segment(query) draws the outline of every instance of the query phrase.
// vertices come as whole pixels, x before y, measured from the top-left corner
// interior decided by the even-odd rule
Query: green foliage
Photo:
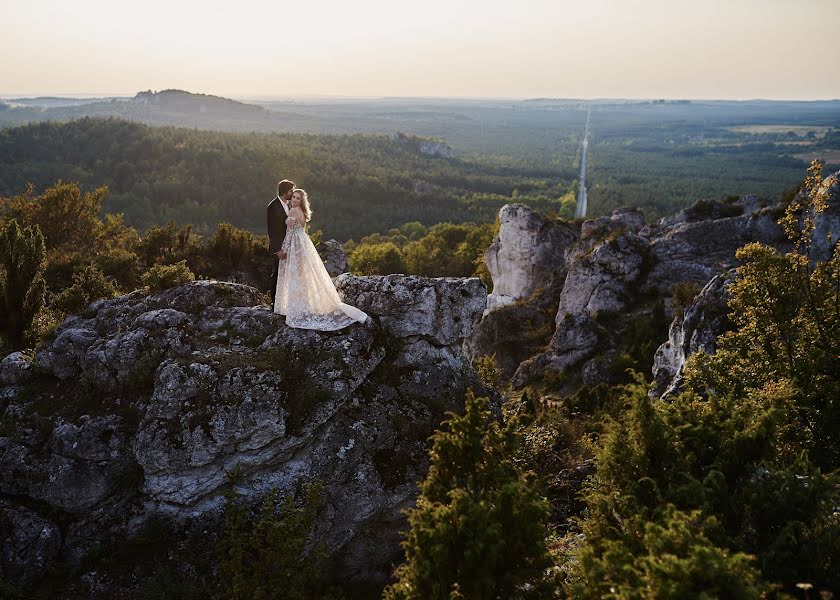
[[[700,394],[712,389],[718,394],[747,395],[784,382],[794,389],[797,418],[800,422],[803,443],[813,444],[809,455],[824,469],[840,467],[840,432],[835,425],[840,419],[840,375],[835,365],[840,352],[840,306],[837,301],[837,291],[840,287],[840,249],[828,260],[816,262],[811,258],[814,216],[825,209],[831,180],[823,185],[819,163],[814,163],[800,197],[789,205],[781,222],[796,249],[783,254],[763,244],[749,244],[738,251],[737,257],[744,262],[730,291],[730,317],[737,328],[719,338],[715,355],[697,354],[690,362],[686,383]]]
[[[97,299],[114,297],[117,291],[113,281],[107,278],[96,266],[90,265],[85,267],[74,275],[72,285],[62,291],[54,297],[50,307],[66,313],[79,313],[92,302]]]
[[[220,261],[228,268],[241,268],[246,260],[258,256],[265,259],[267,243],[259,237],[248,231],[234,227],[229,223],[220,223],[214,233],[208,240],[206,246],[205,256],[216,263]]]
[[[485,355],[472,359],[473,367],[479,379],[489,386],[496,388],[502,387],[502,373],[495,362],[495,354],[491,356]]]
[[[689,281],[683,281],[675,284],[672,289],[672,304],[676,315],[682,315],[687,308],[691,305],[696,297],[702,289],[700,285],[695,282]]]
[[[18,348],[24,342],[35,318],[44,306],[46,285],[43,275],[46,268],[46,251],[43,236],[38,226],[21,228],[15,219],[11,219],[0,232],[0,331],[13,348]]]
[[[168,265],[155,264],[145,273],[141,277],[142,283],[153,292],[159,291],[187,283],[195,280],[195,276],[186,264],[186,260],[182,260],[174,264]]]
[[[218,558],[218,585],[221,598],[233,600],[268,600],[272,599],[297,600],[329,597],[330,593],[322,583],[318,566],[324,554],[324,546],[319,544],[309,547],[310,534],[315,520],[323,505],[323,486],[317,483],[308,484],[300,493],[282,499],[276,490],[270,492],[256,512],[250,511],[247,505],[232,494],[228,494],[225,510],[223,532],[216,549]]]
[[[743,262],[730,289],[730,316],[736,328],[718,339],[715,355],[693,354],[686,366],[686,392],[666,402],[649,399],[643,379],[625,389],[624,410],[606,424],[594,448],[597,469],[584,492],[587,510],[580,526],[585,537],[571,560],[567,592],[576,597],[664,597],[705,595],[709,597],[754,597],[778,584],[791,593],[800,581],[824,590],[839,588],[840,520],[835,510],[840,502],[840,436],[837,432],[840,373],[836,368],[840,322],[836,297],[840,284],[840,256],[821,262],[810,260],[812,225],[806,216],[819,213],[825,205],[827,190],[815,165],[799,199],[790,205],[784,223],[795,248],[784,254],[765,246],[751,243],[737,253]],[[692,540],[682,534],[689,525],[700,527],[702,535]]]
[[[179,226],[172,219],[160,227],[150,227],[142,238],[138,246],[138,254],[146,265],[163,264],[170,264],[201,253],[202,249],[198,236],[192,233],[192,225]]]
[[[541,582],[550,563],[545,543],[548,505],[532,480],[519,470],[514,460],[522,441],[515,419],[503,426],[492,417],[487,398],[476,398],[470,391],[466,398],[466,412],[461,416],[450,413],[444,429],[432,436],[431,465],[416,507],[409,512],[410,529],[404,544],[407,562],[396,570],[398,582],[386,589],[385,598],[441,599],[456,598],[486,599],[537,596],[545,592]]]
[[[102,203],[108,192],[107,187],[103,186],[84,194],[76,183],[67,183],[59,180],[42,194],[36,196],[31,186],[24,193],[9,200],[7,210],[11,216],[31,226],[37,225],[43,234],[46,246],[52,252],[93,254],[102,236],[106,233],[104,225],[98,216]]]
[[[401,250],[392,242],[358,245],[347,258],[352,272],[361,275],[380,275],[396,273],[403,273],[405,269]]]
[[[684,513],[667,504],[660,522],[645,522],[637,545],[629,546],[621,541],[608,540],[597,554],[589,544],[579,555],[581,578],[570,586],[569,593],[573,598],[657,599],[686,598],[712,599],[717,598],[749,600],[762,597],[771,589],[762,579],[753,557],[743,553],[728,551],[715,545],[709,538],[709,532],[714,530],[716,525],[713,518],[703,518],[700,511]]]
[[[394,229],[383,235],[378,233],[363,237],[359,243],[348,244],[348,248],[353,248],[348,257],[351,269],[355,273],[368,275],[400,272],[408,274],[434,277],[445,276],[480,276],[490,286],[492,282],[483,261],[484,253],[498,230],[497,225],[466,223],[457,224],[440,223],[428,229],[417,223],[408,223],[399,229]]]

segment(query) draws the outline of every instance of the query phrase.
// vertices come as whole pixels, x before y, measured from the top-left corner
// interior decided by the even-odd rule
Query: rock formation
[[[315,248],[323,261],[327,271],[331,277],[335,277],[341,274],[349,272],[349,266],[348,259],[341,243],[333,239],[322,241]]]
[[[728,298],[727,289],[735,277],[734,269],[724,274],[715,276],[702,290],[682,315],[676,314],[669,328],[668,340],[659,347],[655,355],[653,368],[654,384],[651,395],[655,397],[664,397],[678,392],[682,379],[682,374],[686,359],[695,352],[700,351],[711,354],[715,352],[717,337],[732,327],[728,317]]]
[[[141,291],[90,305],[83,314],[67,319],[33,358],[16,352],[0,362],[0,504],[3,526],[0,544],[3,574],[15,583],[35,582],[56,559],[75,566],[90,548],[106,539],[130,537],[153,515],[177,522],[217,518],[227,489],[257,500],[274,487],[286,494],[300,482],[318,480],[324,483],[326,504],[315,526],[316,535],[329,549],[326,571],[344,583],[382,585],[400,554],[398,530],[406,524],[402,511],[412,506],[427,465],[426,441],[448,410],[456,410],[468,385],[485,394],[460,346],[485,308],[486,290],[479,279],[402,277],[342,277],[337,281],[345,299],[370,314],[370,321],[334,333],[292,329],[266,307],[258,290],[239,284],[199,281],[149,296]]]
[[[486,314],[464,346],[473,357],[492,356],[517,388],[549,371],[577,373],[585,383],[604,381],[607,364],[621,353],[620,344],[634,319],[652,319],[658,309],[669,319],[677,312],[671,297],[677,284],[703,286],[736,265],[735,250],[754,240],[786,250],[787,242],[777,221],[782,211],[753,195],[725,201],[699,201],[676,215],[646,226],[641,212],[627,209],[579,224],[552,222],[521,205],[507,205],[500,210],[500,232],[484,256],[494,282]],[[722,319],[698,316],[720,309],[711,296],[724,290],[717,284],[704,290],[698,301],[671,327],[671,348],[662,348],[658,356],[657,379],[662,394],[677,381],[686,354],[701,348],[711,350],[713,337],[726,325]],[[829,209],[816,219],[814,253],[824,258],[831,252],[840,232],[838,183]],[[553,279],[557,282],[548,296],[532,292]],[[553,311],[553,324],[546,325],[548,311]],[[833,242],[827,242],[829,232],[834,232]]]
[[[553,280],[562,281],[566,273],[565,252],[579,238],[579,228],[575,223],[556,222],[521,204],[504,205],[499,214],[499,233],[485,253],[485,261],[494,283],[493,292],[488,296],[487,313],[532,295],[536,289],[549,286]]]

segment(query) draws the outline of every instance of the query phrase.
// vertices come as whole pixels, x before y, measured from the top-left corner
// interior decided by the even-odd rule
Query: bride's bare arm
[[[289,219],[292,219],[302,226],[304,226],[305,222],[304,214],[300,208],[294,207],[289,211],[288,215]],[[288,224],[288,218],[287,221]]]

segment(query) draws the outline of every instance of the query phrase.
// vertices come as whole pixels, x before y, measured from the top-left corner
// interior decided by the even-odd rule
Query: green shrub
[[[488,400],[468,393],[466,400],[466,412],[461,416],[451,413],[443,428],[432,437],[431,466],[415,508],[408,512],[410,529],[403,544],[407,561],[395,571],[398,581],[385,591],[384,597],[390,599],[420,599],[537,597],[545,592],[542,581],[550,560],[545,543],[548,506],[533,481],[518,468],[515,458],[522,441],[517,422],[513,419],[501,426],[491,414]]]
[[[46,250],[43,237],[38,226],[22,228],[12,218],[0,232],[0,331],[12,347],[16,348],[23,344],[28,335],[34,320],[44,305],[46,289],[44,274],[46,267]]]
[[[702,289],[700,285],[692,281],[683,281],[675,284],[672,288],[672,302],[675,313],[681,316],[684,312],[694,301],[696,297]]]
[[[382,275],[396,273],[401,273],[405,271],[402,254],[399,248],[392,241],[383,243],[358,245],[348,257],[350,268],[353,273],[361,275]]]
[[[92,302],[98,299],[112,297],[118,292],[112,280],[104,275],[96,266],[90,265],[84,268],[73,276],[73,282],[71,286],[63,290],[52,299],[51,307],[65,313],[79,313]]]
[[[582,576],[569,586],[568,593],[575,598],[662,598],[719,598],[751,600],[763,597],[773,589],[762,578],[754,557],[716,546],[708,537],[713,534],[716,524],[714,518],[704,518],[699,510],[686,514],[669,505],[664,510],[661,518],[655,521],[633,521],[632,526],[639,527],[640,537],[636,545],[612,540],[605,543],[603,551],[594,553],[592,545],[579,554],[579,570]]]
[[[132,251],[121,248],[113,248],[97,256],[94,261],[99,270],[105,275],[113,279],[121,289],[126,291],[134,289],[137,285],[139,280],[138,275],[138,256]]]
[[[256,512],[252,512],[242,500],[228,493],[225,509],[223,532],[216,549],[218,560],[218,585],[221,598],[232,600],[295,600],[327,598],[336,593],[323,584],[318,567],[325,550],[323,544],[308,545],[315,520],[323,505],[323,486],[315,482],[304,487],[300,493],[281,499],[276,489],[268,495]]]
[[[169,265],[154,265],[145,273],[141,277],[142,283],[153,292],[159,291],[194,281],[195,277],[186,264],[186,260],[182,260],[177,263]]]

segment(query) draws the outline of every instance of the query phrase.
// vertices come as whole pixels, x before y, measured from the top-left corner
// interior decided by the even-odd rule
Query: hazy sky
[[[178,0],[1,0],[0,5],[0,94],[133,94],[139,90],[175,88],[229,96],[255,95],[446,96],[492,97],[840,98],[840,45],[836,34],[840,18],[840,0],[446,0],[339,0],[187,2]]]

